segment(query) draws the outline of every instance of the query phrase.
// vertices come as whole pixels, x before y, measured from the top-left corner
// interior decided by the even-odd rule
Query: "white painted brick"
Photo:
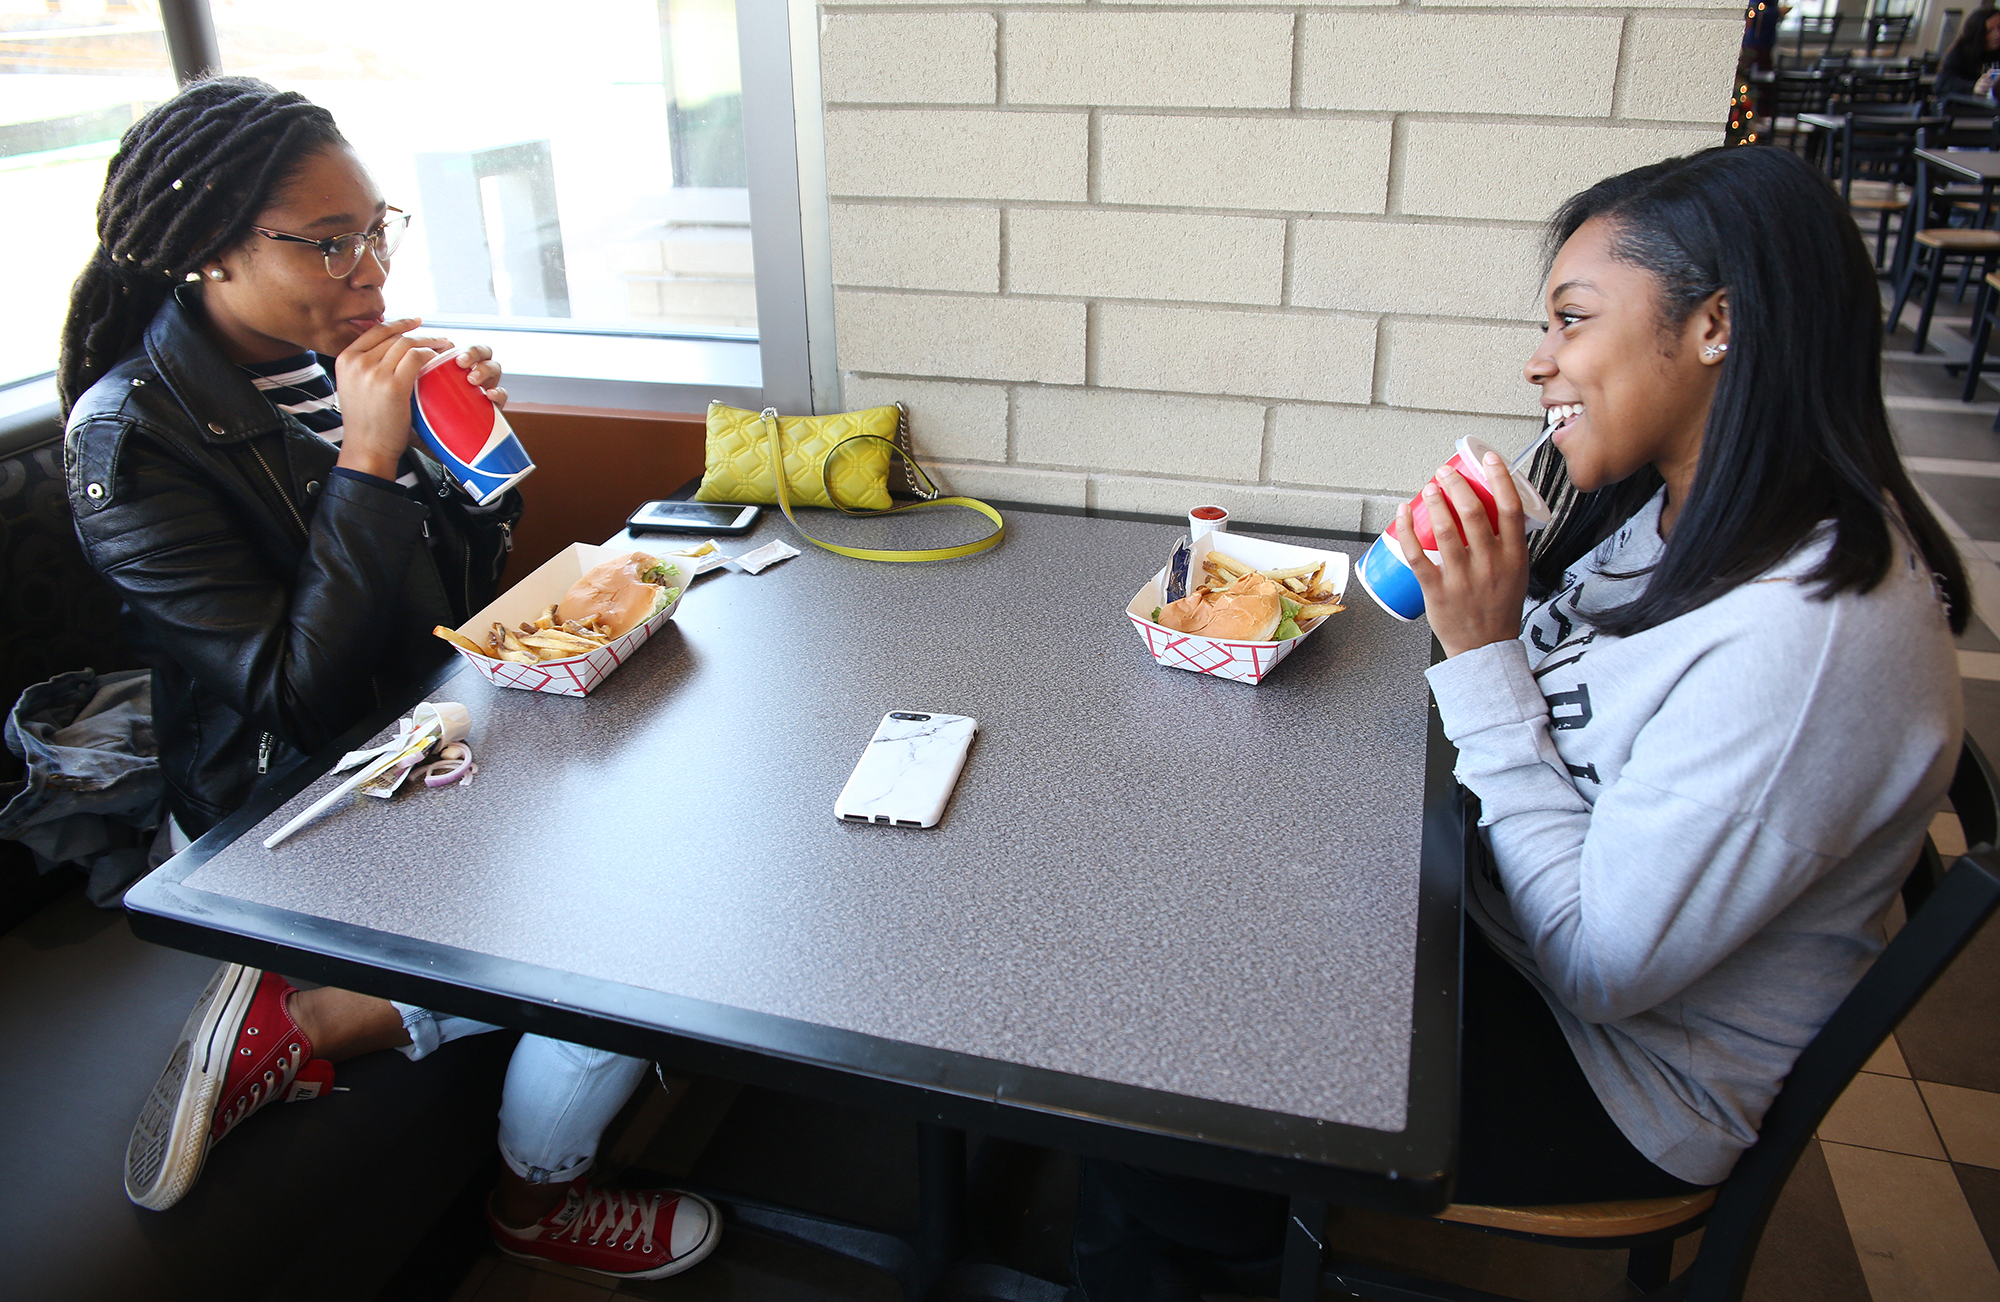
[[[833,280],[838,285],[995,292],[999,289],[999,209],[928,206],[834,204],[830,206]]]
[[[1232,527],[1270,526],[1361,531],[1368,499],[1357,494],[1229,484],[1214,484],[1193,480],[1102,475],[1092,477],[1092,506],[1100,510],[1184,517],[1188,507],[1202,503],[1220,504],[1231,512]]]
[[[1408,120],[1403,126],[1400,148],[1403,167],[1398,209],[1407,214],[1543,221],[1569,196],[1604,178],[1644,164],[1721,143],[1720,127],[1704,130]]]
[[[854,371],[905,375],[1078,384],[1084,379],[1084,304],[1033,300],[859,292],[848,291],[836,296],[837,351],[843,366]]]
[[[1019,387],[1014,394],[1014,460],[1023,464],[1143,471],[1252,482],[1258,478],[1265,410],[1261,403],[1135,393],[1116,390]]]
[[[1104,304],[1096,308],[1095,383],[1110,387],[1364,403],[1369,400],[1375,352],[1375,320],[1301,313],[1251,312]]]
[[[925,468],[948,494],[968,496],[988,501],[1029,503],[1081,509],[1088,505],[1089,476],[1078,472],[1061,472],[1006,466],[958,463],[941,463]]]
[[[1385,112],[1474,113],[1601,117],[1609,115],[1617,67],[1622,20],[1615,17],[1398,13],[1307,14],[1301,28],[1301,102],[1304,107]]]
[[[1009,292],[1277,305],[1283,289],[1285,222],[1275,219],[1096,210],[1014,208],[1007,217],[1007,280]]]
[[[1007,458],[1008,390],[999,385],[901,379],[885,377],[848,375],[843,380],[842,407],[850,411],[902,401],[908,411],[912,444],[927,470],[934,459],[1004,462]],[[891,466],[891,481],[901,483],[901,469]]]
[[[1537,327],[1418,321],[1391,319],[1383,323],[1386,362],[1383,401],[1397,407],[1524,416],[1539,410],[1539,392],[1523,378],[1522,371],[1540,336]]]
[[[1401,494],[1398,501],[1408,497],[1451,455],[1457,438],[1477,436],[1511,456],[1539,434],[1540,420],[1406,410],[1383,406],[1322,406],[1282,405],[1274,410],[1268,477],[1277,483]]]
[[[1719,132],[1726,119],[1732,81],[1741,48],[1743,25],[1740,16],[1696,19],[1641,13],[1634,16],[1626,33],[1617,97],[1617,115],[1622,118],[1707,123]]]
[[[1386,209],[1391,120],[1313,119],[1106,114],[1100,118],[1100,196],[1103,202],[1284,211],[1379,213]]]
[[[828,16],[821,21],[820,46],[823,91],[826,102],[994,103],[996,96],[996,21],[990,13],[880,13]]]
[[[1087,115],[1080,113],[830,109],[825,117],[829,188],[832,195],[1070,201],[1087,198]]]
[[[1038,12],[1008,15],[1003,52],[1008,103],[1192,107],[1287,107],[1290,97],[1293,17],[1283,13],[1124,13],[1095,9],[1080,13]]]
[[[1490,226],[1456,226],[1365,221],[1299,221],[1294,226],[1292,303],[1308,307],[1420,315],[1531,319],[1538,315],[1542,276],[1538,231]]]

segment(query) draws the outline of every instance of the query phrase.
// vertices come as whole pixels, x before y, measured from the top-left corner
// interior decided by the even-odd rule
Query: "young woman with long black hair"
[[[1504,467],[1493,462],[1498,530],[1468,484],[1448,472],[1430,499],[1440,545],[1436,564],[1407,544],[1445,659],[1427,675],[1491,855],[1469,883],[1458,1202],[1529,1206],[1662,1196],[1720,1183],[1748,1145],[1792,1063],[1883,947],[1885,915],[1954,772],[1963,721],[1953,637],[1971,614],[1961,561],[1902,468],[1884,412],[1879,375],[1881,304],[1873,267],[1851,218],[1821,177],[1786,150],[1717,149],[1614,176],[1568,201],[1552,224],[1544,336],[1525,370],[1556,430],[1531,471],[1556,515],[1531,539]],[[1091,1302],[1191,1298],[1225,1259],[1276,1251],[1283,1204],[1096,1164],[1086,1174],[1076,1265]],[[1414,539],[1406,506],[1397,533]]]
[[[1992,79],[1985,77],[1985,69],[2000,62],[2000,8],[1985,4],[1969,13],[1962,21],[1959,33],[1940,61],[1933,94],[1940,101],[1952,94],[1989,94]]]
[[[248,800],[255,789],[384,705],[406,699],[448,653],[428,630],[461,622],[492,598],[519,498],[475,508],[411,439],[408,405],[417,370],[449,343],[418,333],[418,319],[385,319],[383,288],[407,216],[387,204],[324,108],[250,78],[195,82],[133,124],[110,163],[98,211],[99,244],[74,290],[59,368],[70,500],[87,558],[121,594],[130,637],[153,664],[156,730],[178,850]],[[133,1131],[124,1174],[128,1195],[145,1208],[171,1207],[196,1181],[209,1148],[268,1102],[318,1096],[342,1059],[392,1047],[418,1059],[449,1039],[494,1027],[337,989],[296,990],[278,974],[225,964],[198,1001]],[[660,1277],[688,1268],[714,1248],[720,1223],[709,1203],[668,1190],[601,1190],[586,1180],[600,1133],[645,1073],[643,1061],[526,1035],[509,1065],[498,1138],[507,1169],[487,1211],[502,1249],[626,1277]],[[483,347],[462,354],[465,377],[503,405],[500,371]]]

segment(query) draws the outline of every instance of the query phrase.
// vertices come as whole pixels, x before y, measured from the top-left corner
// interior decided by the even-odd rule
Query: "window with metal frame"
[[[212,72],[257,76],[329,107],[389,201],[414,214],[388,284],[392,313],[420,315],[456,340],[494,346],[520,400],[644,410],[698,410],[709,398],[802,411],[836,405],[816,25],[810,0],[584,0],[556,9],[532,0],[493,0],[474,11],[432,0],[402,6],[387,22],[351,23],[281,0],[108,0],[87,19],[48,14],[43,0],[0,0],[0,89],[9,110],[0,124],[0,209],[26,225],[16,246],[43,250],[8,322],[0,385],[51,370],[70,281],[89,255],[95,194],[120,132],[179,82]]]

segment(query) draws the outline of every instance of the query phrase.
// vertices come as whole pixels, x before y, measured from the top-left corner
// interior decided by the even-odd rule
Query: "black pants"
[[[1460,1167],[1454,1198],[1456,1202],[1524,1206],[1663,1197],[1702,1188],[1669,1175],[1635,1149],[1605,1112],[1539,992],[1494,951],[1476,927],[1468,925],[1463,990]],[[1112,1163],[1086,1160],[1075,1244],[1078,1281],[1091,1302],[1179,1302],[1204,1290],[1274,1280],[1287,1218],[1286,1198]]]

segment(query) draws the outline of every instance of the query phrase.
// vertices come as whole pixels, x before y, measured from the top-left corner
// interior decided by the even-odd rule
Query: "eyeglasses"
[[[387,208],[385,216],[371,231],[351,233],[324,239],[315,239],[253,226],[252,230],[270,240],[311,245],[322,253],[328,275],[336,279],[345,279],[359,267],[365,249],[372,249],[378,262],[386,266],[399,245],[413,215],[391,206]]]

